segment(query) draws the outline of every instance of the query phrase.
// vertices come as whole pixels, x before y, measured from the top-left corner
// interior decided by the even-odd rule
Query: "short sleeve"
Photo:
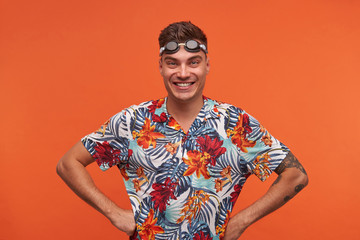
[[[244,135],[244,141],[246,141],[247,146],[243,152],[242,150],[242,154],[248,164],[247,166],[251,173],[257,176],[261,181],[265,181],[270,175],[274,171],[287,155],[289,151],[287,147],[278,140],[271,135],[256,119],[249,115],[245,111],[242,114],[243,121]]]
[[[81,140],[83,144],[88,151],[93,157],[101,169],[104,171],[110,168],[115,165],[119,166],[120,169],[127,164],[132,152],[129,148],[129,137],[130,137],[128,125],[129,125],[128,115],[126,109],[111,118],[102,125],[101,125],[99,129],[92,133],[82,138]]]

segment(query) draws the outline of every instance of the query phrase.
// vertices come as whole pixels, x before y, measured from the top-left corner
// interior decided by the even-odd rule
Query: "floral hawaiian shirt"
[[[256,120],[240,108],[204,97],[204,105],[188,132],[184,132],[181,127],[167,111],[166,104],[167,98],[145,102],[139,105],[130,107],[117,114],[101,126],[98,130],[82,139],[83,144],[94,158],[102,170],[106,170],[115,165],[119,168],[124,180],[127,192],[131,202],[136,222],[136,230],[132,239],[202,239],[209,240],[222,239],[234,205],[247,178],[252,174],[264,181],[285,157],[289,149],[276,139]]]

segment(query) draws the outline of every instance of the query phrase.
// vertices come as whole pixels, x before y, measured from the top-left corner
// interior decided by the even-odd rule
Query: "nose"
[[[181,79],[186,79],[190,77],[190,72],[187,66],[184,64],[185,65],[180,65],[177,73],[177,77]]]

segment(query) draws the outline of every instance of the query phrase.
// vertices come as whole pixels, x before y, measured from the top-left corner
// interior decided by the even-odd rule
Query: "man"
[[[64,155],[57,165],[57,172],[75,193],[105,216],[120,230],[135,239],[238,239],[247,227],[284,204],[307,185],[308,179],[304,169],[288,148],[273,137],[269,133],[260,123],[240,108],[204,97],[202,93],[210,66],[207,54],[207,40],[205,34],[196,26],[189,22],[177,22],[170,25],[162,31],[159,37],[160,51],[159,68],[168,94],[166,98],[142,103],[128,108],[115,115],[95,132],[85,137]],[[103,171],[115,165],[120,169],[132,206],[132,211],[122,209],[103,194],[94,184],[85,167],[95,161]],[[231,211],[246,180],[252,173],[264,181],[274,170],[279,176],[265,195],[250,206],[230,217]]]

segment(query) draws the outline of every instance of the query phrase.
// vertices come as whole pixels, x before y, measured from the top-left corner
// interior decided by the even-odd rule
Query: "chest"
[[[151,182],[164,182],[168,177],[174,182],[191,178],[195,181],[207,182],[213,186],[216,179],[220,179],[226,176],[230,179],[243,175],[246,167],[242,162],[239,149],[235,146],[227,135],[225,122],[221,119],[211,119],[204,121],[195,120],[186,134],[178,124],[150,124],[147,129],[142,129],[133,132],[133,138],[128,145],[132,152],[126,171],[129,178],[136,179],[142,179]]]

